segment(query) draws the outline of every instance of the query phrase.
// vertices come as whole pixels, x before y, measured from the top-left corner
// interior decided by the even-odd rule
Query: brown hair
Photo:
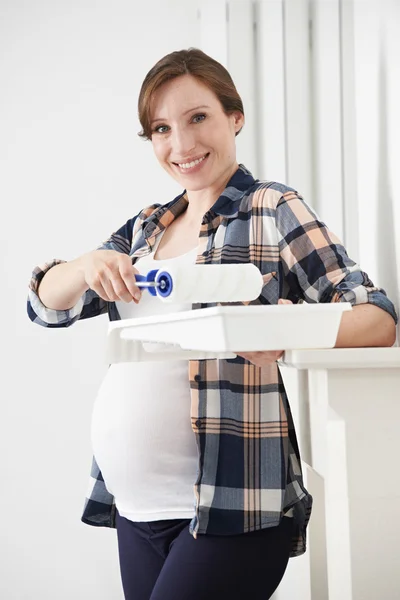
[[[143,130],[137,135],[145,139],[151,139],[152,134],[150,124],[150,100],[155,91],[165,83],[173,79],[187,74],[191,75],[207,86],[218,98],[224,111],[228,115],[238,111],[244,115],[243,104],[230,75],[224,66],[197,48],[190,48],[186,50],[175,51],[165,56],[157,62],[145,77],[140,91],[138,103],[138,116]]]

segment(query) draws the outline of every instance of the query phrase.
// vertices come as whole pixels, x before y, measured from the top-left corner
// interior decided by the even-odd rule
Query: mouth
[[[189,162],[181,163],[171,163],[178,169],[181,174],[190,174],[199,171],[204,165],[206,163],[210,153],[206,153],[206,154],[199,157],[195,159],[193,159]]]

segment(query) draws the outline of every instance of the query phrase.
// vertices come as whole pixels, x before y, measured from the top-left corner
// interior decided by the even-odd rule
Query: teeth
[[[189,163],[185,163],[181,164],[178,163],[180,167],[184,169],[188,169],[193,167],[203,161],[206,157],[206,155],[201,158],[196,160]]]

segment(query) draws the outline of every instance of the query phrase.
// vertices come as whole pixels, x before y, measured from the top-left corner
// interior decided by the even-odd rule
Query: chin
[[[199,178],[195,178],[192,176],[186,176],[178,174],[169,170],[169,174],[183,187],[187,190],[193,192],[202,190],[211,186],[213,182],[212,178],[206,177],[208,178],[203,177],[199,174]]]
[[[207,180],[203,179],[203,180],[197,182],[191,181],[186,181],[186,182],[182,180],[182,185],[189,191],[193,192],[197,192],[211,188],[213,184],[213,180]]]

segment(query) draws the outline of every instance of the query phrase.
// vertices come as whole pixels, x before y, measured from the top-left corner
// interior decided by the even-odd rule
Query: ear
[[[236,135],[240,130],[241,130],[244,125],[245,120],[244,117],[243,113],[237,111],[233,113],[232,114],[234,121],[234,127]]]

